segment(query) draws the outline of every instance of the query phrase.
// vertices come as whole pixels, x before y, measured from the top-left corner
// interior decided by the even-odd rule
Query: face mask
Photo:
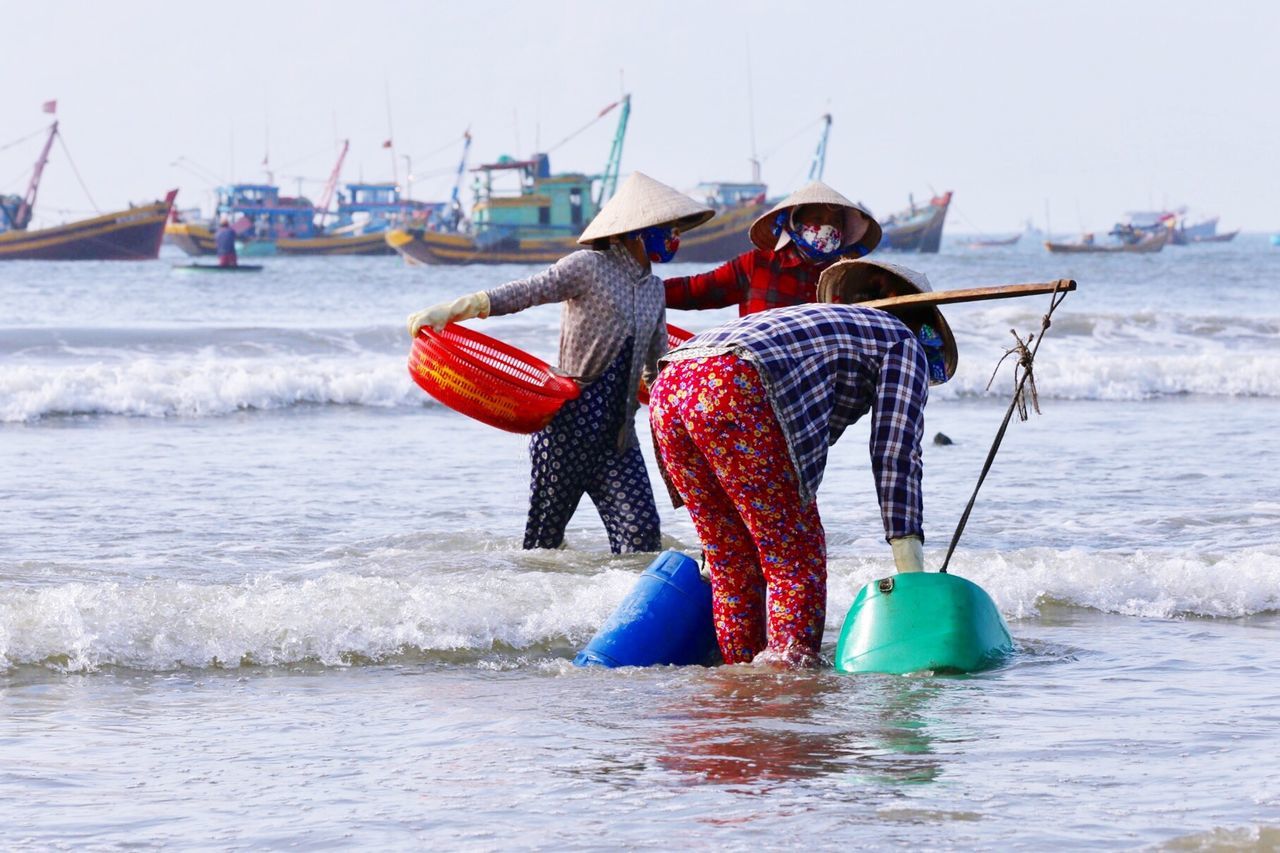
[[[938,384],[945,383],[948,379],[946,367],[944,342],[942,338],[930,324],[922,324],[916,336],[925,353],[928,366],[929,379],[932,384]]]
[[[801,247],[811,251],[811,254],[821,257],[835,253],[841,249],[842,237],[841,229],[832,225],[818,225],[802,224],[796,233],[797,241]]]
[[[677,252],[679,245],[679,236],[673,228],[661,226],[651,226],[638,232],[642,242],[646,255],[651,262],[662,263],[671,261]]]

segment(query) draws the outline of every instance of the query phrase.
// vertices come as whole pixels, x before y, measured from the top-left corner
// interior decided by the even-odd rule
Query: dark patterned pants
[[[631,347],[629,343],[599,379],[584,388],[580,397],[565,404],[547,427],[531,436],[530,451],[532,466],[530,506],[523,547],[527,549],[561,547],[565,530],[584,493],[591,498],[605,526],[613,554],[660,550],[659,520],[650,481],[633,431],[629,449],[618,451],[618,437],[627,410],[627,395],[636,393],[628,384]]]

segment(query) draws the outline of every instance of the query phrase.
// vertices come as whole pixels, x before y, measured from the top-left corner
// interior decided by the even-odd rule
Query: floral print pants
[[[754,365],[733,355],[683,359],[667,366],[654,384],[650,405],[651,425],[661,459],[674,488],[685,501],[704,548],[712,582],[714,619],[719,646],[726,663],[749,662],[763,651],[774,662],[802,665],[816,663],[825,623],[826,581],[825,535],[815,502],[801,504],[797,479],[783,434]]]

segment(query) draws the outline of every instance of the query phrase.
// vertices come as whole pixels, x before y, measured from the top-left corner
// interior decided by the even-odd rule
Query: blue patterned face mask
[[[662,263],[672,261],[679,247],[679,237],[674,228],[663,226],[651,226],[637,232],[641,239],[646,255],[651,262]]]
[[[802,225],[797,229],[792,221],[793,209],[780,211],[776,216],[772,230],[775,238],[786,232],[803,256],[814,262],[821,262],[846,256],[861,257],[867,254],[866,248],[858,241],[844,247],[840,229],[834,226],[820,226]]]
[[[932,383],[945,383],[948,379],[945,356],[945,349],[943,339],[930,324],[922,324],[916,336],[924,351],[927,359],[929,376]]]

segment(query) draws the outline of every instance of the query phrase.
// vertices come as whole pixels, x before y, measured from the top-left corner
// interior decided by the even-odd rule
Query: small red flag
[[[388,139],[382,143],[382,148],[392,148],[392,140]]]
[[[56,112],[57,99],[43,102],[42,108],[42,112],[52,114]]]

